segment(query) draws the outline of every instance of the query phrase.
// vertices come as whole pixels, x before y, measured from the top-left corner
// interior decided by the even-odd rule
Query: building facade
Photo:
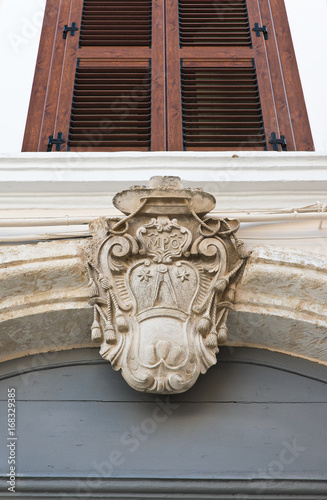
[[[42,0],[0,0],[1,59],[3,70],[0,150],[1,272],[1,402],[3,418],[1,434],[1,497],[10,498],[10,473],[14,478],[17,498],[126,498],[286,498],[323,499],[327,497],[326,476],[326,317],[326,212],[327,162],[326,81],[324,24],[327,18],[326,1],[285,0],[315,151],[260,151],[245,147],[225,150],[174,150],[164,151],[118,150],[40,151],[22,149],[46,2]],[[228,321],[228,339],[218,355],[218,362],[188,393],[167,397],[133,391],[98,353],[98,346],[91,341],[92,310],[88,304],[86,264],[92,247],[87,223],[99,217],[122,217],[112,203],[113,195],[134,185],[146,185],[152,175],[180,176],[185,187],[200,188],[216,196],[215,217],[237,217],[241,223],[239,235],[251,253],[237,286],[235,300]],[[17,418],[17,445],[12,445],[16,470],[11,469],[7,427],[8,389],[14,389]]]

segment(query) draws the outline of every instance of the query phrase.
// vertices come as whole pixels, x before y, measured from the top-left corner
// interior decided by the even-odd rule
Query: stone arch
[[[90,338],[90,327],[92,320],[92,311],[87,304],[87,278],[85,272],[85,264],[89,250],[90,239],[73,239],[17,246],[11,252],[4,246],[0,253],[0,274],[2,286],[0,293],[0,321],[1,361],[37,353],[92,346]],[[296,250],[264,246],[257,246],[249,259],[237,289],[235,305],[229,316],[228,345],[258,347],[309,359],[327,365],[327,308],[325,298],[327,279],[327,259],[322,256]]]

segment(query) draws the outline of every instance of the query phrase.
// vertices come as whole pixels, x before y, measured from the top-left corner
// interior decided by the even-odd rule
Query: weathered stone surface
[[[90,239],[86,238],[12,246],[0,246],[0,294],[0,361],[16,358],[34,353],[101,345],[92,343],[89,333],[93,318],[92,309],[88,307],[87,280],[85,268],[90,249]],[[236,286],[236,294],[227,324],[228,328],[227,345],[252,346],[281,352],[327,364],[327,308],[326,301],[327,279],[327,257],[296,249],[273,246],[264,246],[256,244],[246,264],[240,281]]]
[[[194,384],[200,373],[204,373],[215,363],[219,344],[227,340],[227,315],[235,294],[234,283],[247,257],[242,244],[235,235],[239,225],[237,220],[204,218],[198,217],[214,207],[214,198],[201,190],[184,189],[178,177],[156,177],[150,180],[149,188],[136,187],[115,196],[114,204],[129,216],[126,220],[100,219],[89,225],[94,236],[92,259],[88,263],[90,303],[94,308],[94,320],[92,326],[92,339],[101,342],[100,354],[111,363],[115,370],[120,370],[130,386],[141,391],[159,393],[177,393],[186,391]]]

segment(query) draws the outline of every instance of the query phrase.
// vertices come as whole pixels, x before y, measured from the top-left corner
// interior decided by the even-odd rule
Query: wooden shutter
[[[47,0],[46,10],[23,147],[23,151],[47,151],[49,136],[62,138],[65,142],[51,149],[78,151],[175,150],[273,150],[273,145],[269,143],[272,133],[286,138],[288,151],[300,150],[313,151],[313,144],[283,0],[60,0]],[[252,30],[256,23],[258,27],[267,26],[268,39]],[[64,26],[71,27],[74,22],[79,30],[63,38]]]
[[[24,151],[47,151],[49,135],[56,139],[59,132],[65,141],[61,146],[61,151],[118,151],[135,150],[144,151],[165,149],[164,88],[164,53],[163,0],[61,0],[48,0],[37,68],[23,147]],[[44,43],[52,47],[53,60],[48,68],[44,69],[43,48]],[[74,21],[79,29],[73,36],[69,31],[63,40],[64,25],[71,26]],[[51,42],[46,33],[48,24],[52,25]],[[38,123],[33,119],[34,111],[38,110]],[[153,22],[156,29],[152,32]]]
[[[273,145],[268,142],[272,133],[286,138],[288,151],[301,150],[313,150],[313,143],[287,21],[286,11],[282,0],[177,0],[166,0],[167,33],[167,58],[168,150],[273,150]],[[253,30],[256,22],[258,27],[267,26],[268,41],[261,32],[259,37]]]

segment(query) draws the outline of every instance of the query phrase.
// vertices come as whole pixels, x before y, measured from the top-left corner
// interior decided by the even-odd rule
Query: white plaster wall
[[[0,0],[0,64],[3,71],[0,80],[0,153],[19,153],[21,149],[33,78],[44,9],[46,0]],[[327,18],[327,0],[286,0],[286,4],[306,100],[316,149],[321,152],[327,152],[327,66],[326,62],[327,46],[326,30]]]
[[[0,80],[0,152],[20,152],[21,150],[35,68],[39,42],[43,19],[46,0],[0,0],[0,66],[2,70]]]
[[[315,143],[316,151],[327,151],[327,39],[326,34],[327,12],[327,0],[285,0],[295,50],[312,131]]]

